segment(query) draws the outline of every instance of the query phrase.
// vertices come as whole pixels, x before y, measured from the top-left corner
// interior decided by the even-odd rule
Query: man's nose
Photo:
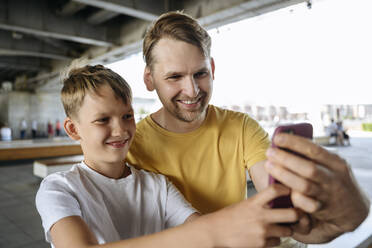
[[[199,93],[200,89],[198,83],[193,76],[189,76],[191,77],[186,77],[183,83],[183,87],[182,91],[183,91],[182,93],[187,96],[191,98],[192,98],[196,97]]]

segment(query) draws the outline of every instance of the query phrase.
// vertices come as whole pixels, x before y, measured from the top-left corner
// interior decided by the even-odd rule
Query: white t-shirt
[[[34,120],[32,122],[32,130],[37,130],[37,122],[38,121]]]
[[[131,174],[125,178],[117,179],[108,178],[96,172],[82,162],[73,166],[70,171],[54,173],[45,178],[42,182],[36,196],[36,207],[41,217],[47,242],[51,242],[50,229],[52,225],[64,217],[73,216],[80,216],[87,224],[96,237],[100,244],[136,237],[161,231],[167,228],[182,224],[190,215],[196,211],[184,198],[174,185],[163,176],[158,174],[136,169],[130,166]]]
[[[0,130],[0,132],[1,140],[6,141],[11,141],[11,129],[8,127],[2,127]]]
[[[21,130],[26,130],[27,128],[27,124],[26,120],[22,120],[21,123]]]

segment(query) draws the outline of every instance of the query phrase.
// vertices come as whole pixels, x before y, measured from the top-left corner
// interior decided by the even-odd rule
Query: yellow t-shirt
[[[209,104],[206,120],[198,129],[188,133],[175,133],[167,131],[157,124],[148,116],[138,123],[135,137],[127,157],[128,162],[136,167],[166,175],[184,195],[191,204],[202,213],[209,213],[245,199],[246,195],[246,177],[245,170],[258,162],[266,159],[265,153],[270,143],[266,132],[261,128],[257,122],[246,114],[222,109]]]

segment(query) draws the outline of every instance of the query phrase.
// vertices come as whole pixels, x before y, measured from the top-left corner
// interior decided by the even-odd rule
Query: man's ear
[[[148,67],[150,66],[146,66],[144,72],[144,82],[148,91],[153,91],[155,88],[153,83],[153,79],[150,68]]]
[[[210,61],[211,65],[212,77],[213,81],[215,79],[214,74],[215,70],[215,66],[214,59],[211,57]]]
[[[79,136],[77,128],[74,121],[69,117],[66,117],[64,121],[64,129],[70,138],[74,140],[80,140],[80,136]]]

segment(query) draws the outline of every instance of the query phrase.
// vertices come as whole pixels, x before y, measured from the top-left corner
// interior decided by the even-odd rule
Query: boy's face
[[[124,104],[123,101],[115,96],[113,90],[108,86],[102,86],[98,89],[99,95],[89,92],[85,96],[81,107],[78,113],[78,120],[71,120],[75,129],[76,136],[69,135],[74,139],[80,141],[84,156],[84,161],[90,166],[103,169],[103,166],[112,164],[120,164],[122,165],[134,136],[136,128],[132,106]]]

